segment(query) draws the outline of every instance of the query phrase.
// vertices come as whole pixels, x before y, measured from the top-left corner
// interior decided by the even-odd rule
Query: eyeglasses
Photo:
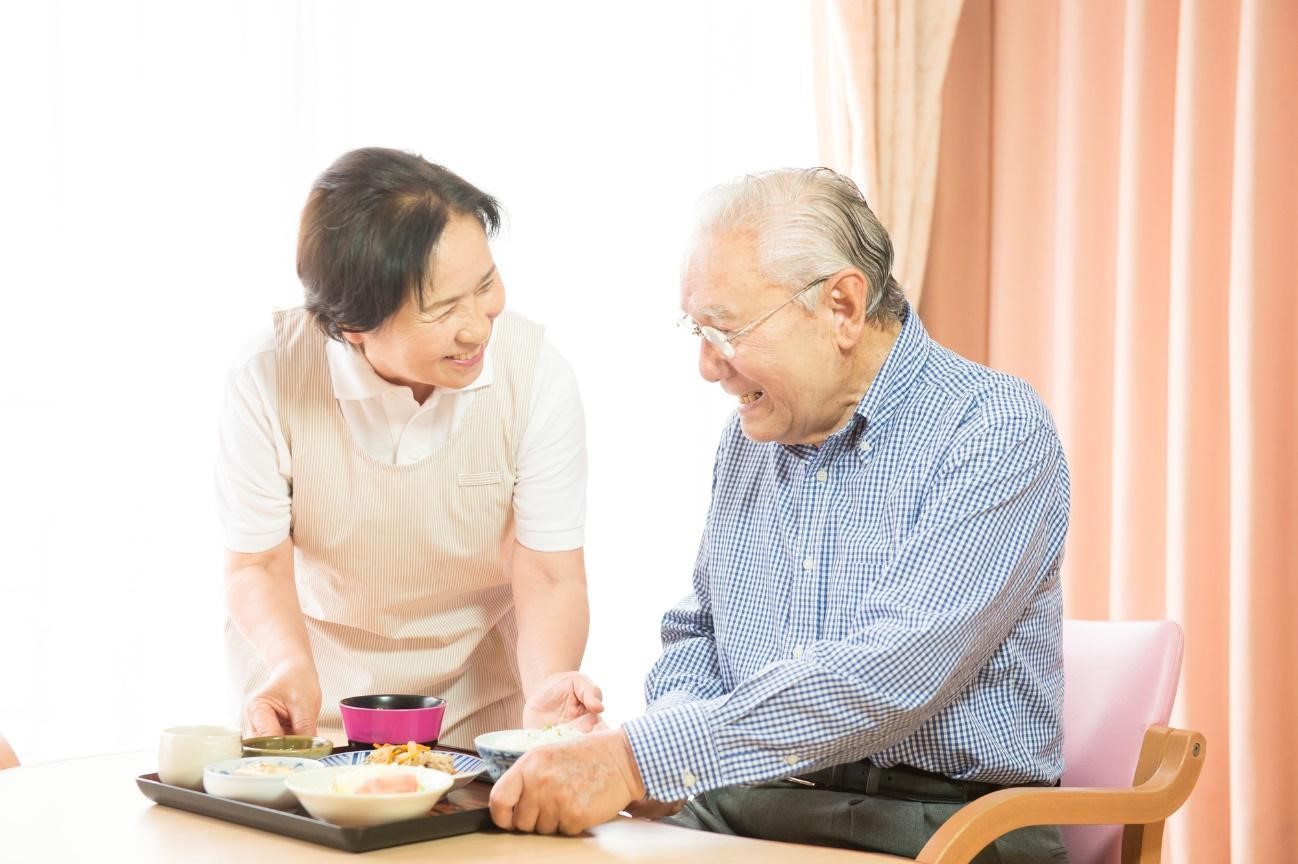
[[[826,281],[830,277],[826,276],[817,279],[807,284],[774,308],[728,336],[722,331],[712,327],[700,324],[686,314],[677,319],[677,326],[687,329],[693,335],[702,338],[712,345],[724,359],[732,359],[735,355],[734,342],[754,329],[781,309],[814,287]]]

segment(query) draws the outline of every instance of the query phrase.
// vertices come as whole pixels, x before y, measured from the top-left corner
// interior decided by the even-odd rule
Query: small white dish
[[[450,790],[454,782],[451,775],[428,768],[392,765],[367,765],[363,766],[333,766],[289,776],[284,783],[312,817],[344,827],[362,827],[416,818],[427,814],[442,796]],[[416,779],[419,791],[394,793],[360,794],[334,791],[336,779],[352,774],[363,774],[366,778],[387,775],[412,774]]]
[[[285,782],[288,777],[324,768],[318,761],[296,757],[256,756],[223,760],[206,765],[203,770],[203,787],[207,794],[278,809],[291,809],[297,805],[296,796],[286,788]],[[265,773],[257,773],[259,765]]]

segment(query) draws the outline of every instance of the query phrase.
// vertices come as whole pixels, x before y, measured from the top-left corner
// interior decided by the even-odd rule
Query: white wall
[[[213,513],[211,473],[216,413],[227,364],[270,309],[301,297],[293,268],[297,216],[312,178],[345,149],[368,145],[401,146],[448,166],[501,199],[509,214],[496,248],[512,308],[543,322],[579,375],[587,410],[591,473],[587,552],[593,621],[585,667],[603,684],[615,722],[640,710],[642,675],[657,654],[659,615],[685,592],[706,502],[712,455],[730,400],[697,378],[694,349],[673,327],[681,243],[694,199],[706,186],[746,171],[815,161],[808,11],[805,2],[290,3],[152,2],[7,4],[0,13],[0,152],[5,180],[0,193],[0,405],[0,726],[26,762],[155,745],[157,731],[170,723],[228,721],[221,647],[220,546]]]

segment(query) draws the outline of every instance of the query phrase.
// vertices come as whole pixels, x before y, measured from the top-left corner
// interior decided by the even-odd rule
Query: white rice
[[[493,747],[504,751],[523,752],[548,743],[580,737],[583,733],[561,726],[551,726],[544,729],[533,729],[515,730],[501,735],[493,741]]]

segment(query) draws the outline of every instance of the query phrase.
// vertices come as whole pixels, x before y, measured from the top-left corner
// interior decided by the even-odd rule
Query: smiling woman
[[[504,292],[501,279],[492,260],[483,226],[471,218],[458,216],[449,220],[433,253],[434,271],[429,284],[439,288],[409,294],[395,313],[380,326],[367,332],[345,331],[342,337],[363,354],[377,373],[390,382],[411,387],[416,401],[424,402],[437,386],[459,390],[473,383],[481,372],[492,323],[504,308]]]
[[[481,732],[531,722],[568,722],[602,710],[597,692],[579,672],[588,616],[582,553],[585,483],[584,429],[574,377],[534,323],[504,313],[504,289],[487,241],[500,221],[497,202],[447,169],[401,151],[371,148],[344,154],[315,182],[302,217],[297,266],[306,292],[304,307],[274,313],[273,330],[232,371],[222,423],[218,483],[226,532],[229,663],[245,704],[244,725],[256,734],[314,733],[318,721],[338,726],[340,699],[369,693],[403,693],[442,697],[448,705],[440,739],[463,747]]]
[[[504,308],[504,292],[487,240],[498,229],[501,217],[497,202],[446,169],[399,151],[371,147],[344,155],[318,180],[304,210],[298,250],[298,270],[307,292],[304,307],[328,336],[350,342],[384,380],[411,388],[416,402],[422,404],[438,386],[459,390],[473,383],[480,373],[491,324]]]

